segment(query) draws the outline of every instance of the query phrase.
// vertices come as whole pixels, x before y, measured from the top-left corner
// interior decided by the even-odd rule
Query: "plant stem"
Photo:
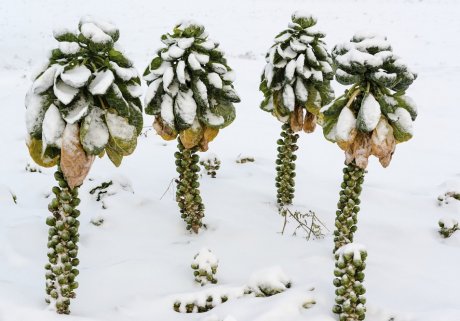
[[[196,153],[198,149],[195,147],[190,149],[186,149],[181,142],[178,138],[178,152],[175,153],[176,161],[176,168],[179,175],[177,182],[176,200],[180,208],[181,216],[187,224],[186,229],[198,233],[200,228],[203,227],[202,219],[204,216],[204,206],[200,195],[198,178],[200,169],[198,165],[199,157]]]
[[[77,268],[79,261],[77,257],[79,236],[78,230],[79,222],[77,219],[80,213],[76,208],[81,200],[78,197],[78,188],[70,189],[61,171],[59,164],[54,176],[59,186],[54,186],[52,190],[55,195],[48,207],[52,215],[47,218],[46,222],[49,226],[48,247],[48,253],[49,263],[45,265],[46,273],[46,291],[47,295],[46,302],[55,304],[56,312],[60,314],[69,314],[70,299],[75,297],[75,289],[79,286],[75,279],[79,272]]]
[[[358,167],[352,162],[343,169],[343,181],[341,185],[340,198],[337,207],[335,224],[334,239],[335,245],[334,250],[334,254],[337,249],[349,243],[353,242],[353,235],[357,228],[357,215],[360,209],[359,205],[360,201],[359,197],[362,189],[362,184],[364,181],[365,170]]]
[[[277,174],[276,178],[277,196],[277,201],[279,208],[281,208],[286,205],[291,205],[294,197],[295,185],[294,176],[295,178],[295,161],[297,157],[294,153],[298,148],[296,143],[299,136],[293,132],[288,124],[282,124],[281,139],[277,140],[278,148],[278,154],[276,162],[277,166],[276,167]]]

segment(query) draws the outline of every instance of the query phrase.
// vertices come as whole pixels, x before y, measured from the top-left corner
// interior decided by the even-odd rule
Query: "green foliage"
[[[52,191],[55,196],[52,200],[48,207],[52,215],[46,218],[46,223],[49,227],[48,246],[48,255],[49,263],[45,265],[46,273],[46,290],[47,296],[46,301],[53,304],[59,314],[69,314],[70,299],[75,298],[75,289],[78,288],[78,284],[75,280],[79,272],[77,268],[79,261],[77,257],[78,251],[79,234],[78,231],[79,225],[78,217],[80,213],[76,208],[80,202],[78,195],[78,188],[70,189],[60,169],[60,165],[54,175],[59,186],[53,187]]]
[[[142,94],[139,76],[129,60],[120,52],[114,48],[115,44],[119,37],[119,30],[109,23],[102,23],[89,19],[82,19],[79,24],[78,32],[55,32],[54,36],[59,43],[59,49],[52,50],[47,68],[36,77],[26,98],[28,132],[31,138],[41,141],[44,151],[52,145],[59,152],[61,146],[57,144],[48,144],[42,136],[42,130],[44,119],[51,105],[56,106],[59,111],[59,122],[66,124],[78,124],[81,129],[80,134],[80,141],[87,155],[98,155],[106,149],[110,149],[109,157],[117,167],[120,163],[123,157],[133,152],[136,146],[136,140],[142,129],[142,106],[138,97]],[[119,123],[118,133],[125,128],[133,127],[136,131],[129,137],[115,137],[113,132],[108,130],[106,117],[109,113],[120,116],[125,120],[124,124]],[[114,141],[116,146],[122,144],[131,146],[121,151],[114,147]],[[38,158],[32,157],[40,165],[47,163]]]
[[[180,140],[178,140],[178,152],[175,153],[176,163],[176,167],[179,177],[176,181],[177,185],[176,197],[180,210],[181,216],[187,224],[186,229],[198,233],[199,229],[203,227],[202,219],[204,216],[204,206],[200,195],[198,178],[200,169],[198,165],[199,161],[198,155],[196,153],[198,148],[187,149],[184,147]]]
[[[208,141],[204,134],[208,128],[219,129],[226,127],[235,119],[235,109],[233,103],[241,102],[233,86],[233,73],[217,43],[209,39],[202,25],[191,22],[184,22],[175,26],[173,32],[162,35],[161,40],[165,46],[159,49],[144,73],[144,78],[147,82],[148,87],[145,99],[146,113],[156,116],[158,122],[165,125],[154,129],[164,138],[170,141],[171,135],[164,135],[164,126],[167,126],[167,131],[176,135],[186,130],[193,128],[197,136],[192,145],[183,141],[184,147],[189,148],[199,145],[201,150],[206,150]]]
[[[302,15],[296,12],[292,16],[292,21],[287,29],[278,34],[273,45],[266,54],[266,67],[261,77],[260,90],[264,95],[264,99],[260,105],[261,109],[271,113],[283,122],[288,122],[296,107],[306,109],[306,114],[310,113],[317,115],[321,107],[331,102],[334,97],[331,81],[333,77],[332,59],[323,40],[324,34],[316,29],[316,17]]]
[[[333,308],[333,312],[339,315],[339,321],[350,321],[365,320],[366,307],[365,309],[366,298],[363,296],[366,291],[362,283],[364,279],[365,262],[367,255],[366,251],[361,245],[351,243],[338,249],[335,255],[336,260],[334,274],[336,277],[333,282],[336,287],[336,304]]]
[[[277,174],[276,178],[277,198],[278,206],[281,208],[286,205],[292,204],[292,201],[294,197],[295,185],[295,161],[297,157],[294,153],[298,148],[296,144],[298,138],[298,134],[294,134],[287,123],[282,125],[281,139],[278,140],[278,156],[276,162],[276,168]]]
[[[362,190],[362,185],[364,181],[364,177],[365,171],[352,163],[343,168],[343,181],[341,185],[340,198],[337,205],[338,207],[336,214],[334,237],[334,244],[335,242],[334,253],[341,247],[349,243],[353,242],[353,235],[357,228],[357,218],[360,208],[359,206],[360,202],[359,198]]]

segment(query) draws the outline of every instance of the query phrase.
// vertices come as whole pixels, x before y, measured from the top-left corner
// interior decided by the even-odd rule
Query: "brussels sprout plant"
[[[336,69],[336,78],[339,83],[352,86],[344,94],[336,99],[333,103],[322,110],[324,119],[323,130],[326,139],[337,144],[345,153],[345,162],[344,175],[336,219],[335,244],[335,250],[344,245],[353,241],[353,234],[356,230],[357,216],[359,209],[359,197],[369,156],[373,155],[377,157],[383,167],[387,167],[390,163],[397,144],[409,140],[412,136],[412,122],[417,118],[417,111],[414,102],[404,93],[417,77],[393,52],[387,38],[371,34],[356,34],[349,43],[335,46],[332,53]]]
[[[27,143],[31,157],[39,165],[45,167],[58,166],[54,176],[58,184],[52,190],[55,196],[49,205],[51,214],[45,222],[49,225],[48,250],[49,262],[46,266],[46,284],[47,302],[54,305],[58,313],[69,314],[70,299],[75,297],[75,289],[79,286],[75,279],[79,272],[77,268],[79,261],[77,257],[79,236],[78,230],[80,213],[76,208],[80,201],[78,197],[78,188],[83,182],[89,171],[96,156],[102,156],[106,153],[115,166],[119,166],[123,157],[132,153],[136,147],[137,139],[142,127],[142,106],[139,98],[141,94],[140,79],[131,62],[119,51],[113,47],[119,36],[119,30],[111,24],[85,18],[80,21],[77,31],[62,31],[53,33],[60,46],[52,51],[46,69],[36,77],[26,97],[26,122],[28,134]]]
[[[338,144],[341,149],[345,151],[345,166],[336,216],[334,236],[336,259],[336,276],[343,277],[339,282],[336,278],[337,294],[337,304],[332,311],[340,315],[340,320],[363,320],[365,312],[364,301],[360,298],[364,290],[360,284],[364,267],[364,263],[355,258],[359,256],[365,259],[365,252],[360,250],[349,254],[347,245],[353,242],[354,233],[357,229],[357,215],[360,209],[360,195],[369,156],[373,155],[377,157],[383,167],[388,167],[397,144],[409,140],[412,136],[412,122],[416,119],[417,111],[414,102],[404,93],[416,77],[400,59],[394,55],[391,47],[385,37],[369,34],[357,34],[347,43],[334,47],[332,54],[336,68],[336,78],[339,83],[352,86],[329,106],[322,110],[324,119],[323,132],[327,139]],[[357,282],[359,286],[354,287],[349,294],[347,288]],[[348,275],[348,270],[353,271],[353,275]]]
[[[330,83],[333,78],[332,59],[323,40],[325,35],[316,28],[317,19],[308,14],[297,12],[292,15],[292,21],[287,29],[276,36],[275,42],[266,55],[266,66],[261,78],[260,90],[264,93],[264,99],[260,106],[262,110],[272,113],[283,124],[281,128],[281,138],[277,141],[278,147],[276,186],[277,190],[277,202],[280,207],[291,204],[294,197],[294,189],[295,165],[298,135],[295,133],[302,130],[308,133],[313,132],[316,126],[318,113],[321,107],[331,102],[334,96]]]
[[[144,73],[144,79],[148,82],[148,87],[145,97],[145,113],[156,116],[153,126],[157,133],[165,140],[173,140],[178,138],[178,150],[175,154],[178,176],[176,197],[182,217],[187,225],[187,229],[197,233],[203,225],[204,208],[199,189],[199,156],[195,153],[208,150],[208,145],[217,135],[221,129],[229,125],[235,119],[235,109],[233,104],[241,101],[233,88],[233,73],[226,60],[222,51],[218,48],[219,44],[209,39],[203,26],[194,22],[184,22],[175,26],[171,34],[165,34],[160,38],[164,45],[159,49]]]

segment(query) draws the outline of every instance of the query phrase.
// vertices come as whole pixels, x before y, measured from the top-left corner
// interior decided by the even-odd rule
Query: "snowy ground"
[[[419,105],[419,116],[415,125],[415,137],[409,142],[398,146],[393,162],[388,169],[383,170],[374,158],[370,163],[364,188],[357,241],[366,245],[369,253],[365,280],[368,302],[368,320],[379,321],[456,321],[460,321],[460,276],[460,231],[445,241],[437,234],[437,220],[445,216],[460,219],[460,202],[454,201],[440,208],[436,200],[438,195],[452,189],[460,190],[460,155],[458,94],[460,70],[458,37],[460,9],[459,1],[308,1],[304,0],[216,1],[84,1],[2,1],[0,5],[0,96],[2,114],[0,128],[2,159],[0,169],[0,321],[35,320],[115,321],[142,320],[256,321],[336,320],[330,309],[334,301],[332,242],[330,232],[324,239],[307,241],[303,238],[279,235],[283,222],[274,205],[274,162],[280,125],[273,117],[257,108],[262,97],[258,90],[259,75],[264,65],[263,56],[274,36],[288,24],[291,11],[301,9],[317,14],[319,27],[326,31],[329,46],[349,39],[356,30],[373,30],[387,35],[396,52],[420,75],[408,93]],[[211,36],[220,42],[237,74],[236,87],[242,98],[236,121],[210,145],[212,150],[223,162],[215,180],[203,175],[202,193],[206,206],[206,219],[209,229],[198,236],[186,234],[171,190],[165,192],[175,175],[173,155],[175,144],[164,142],[148,128],[146,137],[142,136],[136,151],[117,170],[107,159],[97,160],[81,190],[82,205],[79,287],[70,317],[58,316],[47,310],[44,297],[47,228],[45,223],[49,192],[54,183],[51,169],[34,174],[24,169],[30,161],[24,141],[24,98],[33,70],[43,63],[47,51],[56,45],[51,33],[54,27],[75,27],[80,16],[90,14],[115,22],[121,29],[120,43],[142,71],[159,45],[159,37],[181,19],[192,18],[205,24]],[[332,231],[344,157],[339,148],[323,139],[321,131],[309,135],[303,134],[299,142],[295,207],[304,211],[312,209]],[[223,304],[204,314],[180,314],[171,309],[175,299],[204,291],[237,291],[255,278],[252,274],[278,266],[292,281],[292,287],[283,293],[267,298],[242,297]],[[195,284],[190,266],[194,255],[203,247],[209,247],[219,259],[218,284],[202,288]],[[115,194],[104,199],[104,208],[88,191],[107,180],[113,180]],[[255,163],[238,164],[234,161],[241,155],[255,157]],[[301,305],[313,299],[318,303],[306,310]],[[98,227],[89,221],[103,218],[105,223]],[[11,193],[17,196],[17,205],[13,201]],[[153,118],[145,117],[148,127]]]

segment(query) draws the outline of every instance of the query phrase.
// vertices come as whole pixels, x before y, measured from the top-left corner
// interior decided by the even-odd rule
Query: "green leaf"
[[[107,155],[113,164],[117,167],[119,167],[122,161],[123,157],[123,155],[119,153],[114,149],[111,146],[109,141],[109,146],[108,144],[105,150],[106,150]]]
[[[124,68],[128,68],[132,67],[132,62],[124,56],[121,52],[116,50],[112,48],[109,52],[109,59],[114,62],[118,64],[119,66]]]
[[[120,116],[127,117],[129,116],[129,107],[128,103],[123,96],[122,92],[116,84],[113,84],[108,90],[104,96],[108,103],[110,108],[112,108],[116,109],[116,110]]]

